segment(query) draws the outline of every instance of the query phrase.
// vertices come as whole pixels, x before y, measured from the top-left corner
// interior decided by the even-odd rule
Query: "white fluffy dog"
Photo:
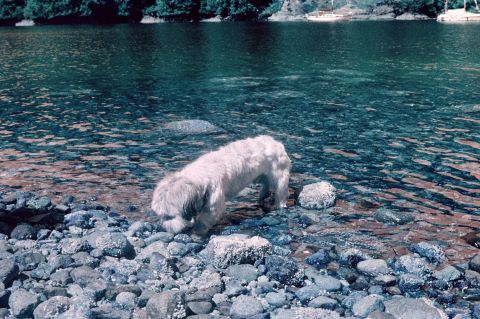
[[[179,171],[169,175],[159,182],[154,192],[151,207],[159,215],[162,226],[169,232],[178,233],[189,227],[194,227],[194,231],[198,233],[204,233],[219,221],[225,210],[225,202],[233,197],[250,184],[254,182],[261,183],[260,202],[270,195],[274,195],[274,208],[285,207],[288,196],[288,185],[291,162],[282,144],[271,137],[265,135],[233,142],[213,152],[205,154]]]

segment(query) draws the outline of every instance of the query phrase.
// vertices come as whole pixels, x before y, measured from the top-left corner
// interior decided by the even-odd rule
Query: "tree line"
[[[169,20],[196,20],[218,16],[225,19],[238,20],[263,20],[280,9],[284,0],[0,0],[0,24],[13,24],[23,19],[31,19],[39,23],[90,23],[138,22],[144,15],[148,15]],[[442,11],[444,6],[444,0],[341,0],[336,2],[336,7],[351,3],[355,6],[372,9],[376,6],[385,5],[392,7],[397,14],[407,12],[423,14],[433,17]],[[450,0],[450,7],[463,7],[463,0]],[[311,0],[299,0],[307,2]]]

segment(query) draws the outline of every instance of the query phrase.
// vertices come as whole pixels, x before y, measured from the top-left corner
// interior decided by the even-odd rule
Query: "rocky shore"
[[[291,208],[275,211],[260,219],[245,219],[238,225],[226,227],[204,238],[191,234],[174,235],[164,232],[155,222],[130,220],[100,205],[76,203],[70,196],[61,204],[54,204],[46,197],[38,198],[28,192],[0,197],[0,318],[7,318],[269,318],[275,319],[286,318],[453,318],[457,319],[480,318],[480,254],[457,264],[450,264],[441,246],[431,242],[420,242],[411,246],[406,254],[385,260],[359,249],[327,245],[300,258],[293,254],[290,245],[292,235],[288,226],[293,220],[307,228],[309,216],[291,212]],[[310,200],[332,201],[331,197],[319,197],[314,192],[300,197],[303,206],[312,206],[311,213],[320,213],[321,205],[311,205]],[[239,233],[244,225],[258,230],[256,235]]]

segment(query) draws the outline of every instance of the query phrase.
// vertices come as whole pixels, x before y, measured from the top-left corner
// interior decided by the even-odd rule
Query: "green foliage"
[[[89,19],[93,21],[103,21],[110,22],[130,20],[137,21],[144,15],[151,15],[157,17],[161,17],[172,20],[195,20],[217,16],[227,19],[238,20],[247,20],[264,19],[280,10],[284,0],[0,0],[0,21],[16,21],[26,18],[44,22],[53,21],[59,19],[64,22]],[[337,8],[348,4],[363,9],[371,9],[381,5],[387,5],[393,8],[397,15],[407,12],[427,15],[433,17],[442,12],[444,5],[444,0],[336,0],[335,4]],[[307,12],[326,3],[329,5],[329,0],[303,0],[303,4]],[[449,8],[458,8],[463,6],[463,0],[450,0]]]
[[[23,17],[23,9],[25,6],[25,0],[0,0],[0,15],[1,19],[8,20],[21,20]]]

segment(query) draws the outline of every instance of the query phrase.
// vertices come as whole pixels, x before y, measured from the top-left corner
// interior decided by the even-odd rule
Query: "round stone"
[[[388,274],[389,270],[387,265],[385,261],[381,259],[368,259],[370,260],[365,260],[358,263],[357,266],[357,270],[363,274],[374,277],[379,275],[383,275]]]
[[[263,312],[264,310],[262,305],[260,301],[255,298],[251,296],[242,295],[235,298],[233,302],[232,306],[230,310],[230,315],[234,318],[250,318]]]
[[[316,183],[305,185],[300,192],[298,199],[300,206],[307,208],[316,209],[324,209],[329,207],[333,205],[335,201],[336,197],[336,191],[335,187],[331,184],[325,181],[321,181]]]
[[[21,240],[30,239],[34,239],[36,235],[36,231],[35,230],[31,225],[27,224],[19,224],[12,230],[11,235],[10,233],[11,238]]]

